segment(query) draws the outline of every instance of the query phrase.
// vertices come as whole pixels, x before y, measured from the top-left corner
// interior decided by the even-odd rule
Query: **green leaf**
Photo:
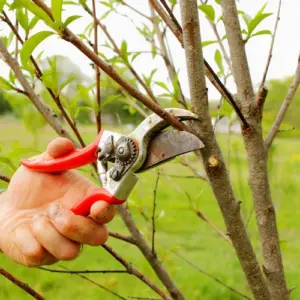
[[[65,28],[71,24],[73,22],[78,19],[82,17],[83,16],[75,15],[73,16],[68,17],[64,23],[63,24],[63,28]]]
[[[215,58],[215,61],[219,68],[221,74],[224,75],[224,69],[222,56],[219,50],[217,49],[215,53],[214,60]]]
[[[249,14],[244,13],[243,15],[242,13],[242,17],[247,26],[248,28],[249,26],[249,25],[252,19],[251,16],[247,15]]]
[[[248,26],[248,35],[251,35],[252,33],[259,24],[265,19],[271,15],[273,14],[271,13],[268,13],[264,14],[260,14],[254,17],[256,18],[252,19]]]
[[[14,88],[7,80],[0,76],[0,89],[7,90],[14,90]]]
[[[13,172],[14,171],[15,172],[17,168],[16,167],[11,160],[6,157],[2,156],[0,156],[0,164],[4,164],[11,168]]]
[[[24,43],[22,48],[20,52],[20,55],[22,63],[25,67],[27,65],[31,55],[32,55],[32,53],[38,45],[48,37],[54,34],[54,32],[48,31],[41,31],[32,36]]]
[[[151,49],[152,55],[152,59],[154,59],[156,57],[157,53],[157,49],[155,45],[153,43]]]
[[[104,101],[105,102],[102,102],[100,107],[100,111],[108,104],[113,101],[121,97],[121,95],[119,94],[115,95],[111,95],[107,97]]]
[[[6,4],[6,0],[0,0],[0,11],[1,13],[3,9],[5,4]]]
[[[149,77],[147,77],[143,75],[144,80],[148,87],[152,86],[151,85],[154,74],[157,72],[157,68],[155,69],[153,69],[150,74]]]
[[[215,0],[215,1],[219,6],[220,4],[220,0]]]
[[[27,31],[29,26],[28,21],[29,23],[28,18],[28,14],[26,9],[25,11],[25,13],[23,8],[17,8],[16,11],[16,17],[19,23],[24,30]]]
[[[32,30],[36,25],[40,19],[38,18],[40,17],[34,16],[31,20],[28,26],[28,30]]]
[[[207,46],[213,44],[217,43],[217,41],[210,40],[212,41],[203,41],[202,44],[202,48]]]
[[[124,40],[123,40],[121,45],[121,49],[120,49],[122,57],[126,59],[127,61],[128,57],[127,46],[127,42]]]
[[[272,32],[269,30],[263,30],[259,31],[255,32],[257,33],[252,34],[252,38],[253,36],[266,35],[272,35]]]
[[[170,93],[172,92],[168,89],[168,88],[166,84],[163,82],[155,82],[155,84],[162,88]]]
[[[212,5],[204,4],[200,5],[198,7],[206,16],[210,21],[214,22],[215,18],[215,11]]]
[[[51,2],[51,6],[52,14],[54,18],[54,19],[58,25],[59,26],[61,26],[62,22],[62,7],[63,1],[61,0],[52,0]]]
[[[49,26],[54,29],[56,29],[52,20],[48,15],[48,14],[35,4],[29,0],[17,0],[13,2],[19,5],[20,3],[22,7],[26,8],[33,14],[41,19]]]
[[[141,52],[138,52],[134,54],[131,59],[131,64],[140,54],[141,56]]]
[[[72,75],[64,81],[60,86],[60,91],[61,91],[68,85],[73,81],[76,80],[76,76],[74,75]]]

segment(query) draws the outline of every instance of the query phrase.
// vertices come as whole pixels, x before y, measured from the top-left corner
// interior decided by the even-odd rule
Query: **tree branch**
[[[268,56],[267,62],[263,76],[260,86],[259,90],[261,90],[265,84],[266,79],[269,68],[273,54],[273,50],[275,41],[275,39],[277,32],[278,24],[280,20],[281,2],[283,1],[279,0],[277,15],[275,24],[272,37],[270,48]]]
[[[4,60],[8,65],[14,72],[17,78],[23,87],[28,96],[33,103],[37,109],[49,124],[60,136],[65,137],[71,140],[75,143],[75,142],[65,129],[64,130],[57,120],[55,114],[49,106],[39,97],[38,97],[30,86],[23,74],[17,61],[10,55],[3,42],[0,38],[0,52],[3,56]]]
[[[135,239],[134,239],[130,236],[124,236],[118,233],[110,232],[109,231],[109,236],[110,236],[117,239],[122,240],[131,244],[136,245],[136,243]]]
[[[115,296],[120,299],[125,300],[126,300],[126,298],[116,293],[102,285],[81,274],[75,273],[71,274],[79,277],[80,277],[85,280],[91,283]],[[61,266],[60,267],[68,271],[71,271],[65,267]]]
[[[101,109],[100,111],[101,103],[101,86],[100,88],[101,80],[101,75],[100,70],[95,64],[96,93],[96,99],[97,107],[98,111],[96,111],[96,116],[97,132],[99,133],[101,130]],[[92,12],[94,23],[94,51],[98,56],[98,25],[97,21],[96,4],[96,0],[92,0],[93,12]]]
[[[23,290],[28,294],[32,296],[34,299],[41,300],[45,300],[45,298],[43,297],[38,293],[30,287],[25,283],[21,281],[16,278],[11,274],[0,267],[0,274],[7,278],[9,280],[17,286],[21,288]]]
[[[160,280],[168,290],[173,299],[180,300],[185,299],[183,295],[177,287],[172,280],[170,276],[164,268],[161,262],[155,252],[153,256],[152,250],[144,239],[137,227],[128,209],[121,205],[118,209],[120,215],[130,232],[132,236],[136,241],[137,246],[143,254],[153,269]]]
[[[266,153],[263,138],[261,123],[261,111],[256,108],[255,99],[245,48],[245,44],[243,40],[235,0],[222,0],[221,5],[223,13],[223,19],[232,60],[233,74],[237,87],[238,97],[242,111],[251,127],[249,131],[243,135],[248,158],[249,170],[249,184],[251,189],[257,220],[264,260],[264,271],[270,295],[265,293],[265,299],[269,299],[280,300],[289,298],[285,279],[278,234],[275,210],[271,195],[268,174],[268,170]],[[258,298],[263,295],[257,295]]]
[[[245,299],[251,300],[251,298],[246,295],[245,295],[234,288],[229,286],[225,283],[222,281],[201,268],[194,263],[184,257],[184,256],[173,250],[171,250],[171,252],[191,266],[197,270],[201,273],[205,275],[213,280],[219,284],[230,290],[231,292],[236,294],[240,296]]]
[[[145,276],[136,269],[129,263],[126,261],[119,255],[110,247],[106,245],[101,246],[108,252],[118,261],[124,266],[129,274],[132,274],[138,278],[147,285],[154,291],[164,299],[169,300],[171,300],[169,296],[167,295],[153,283]]]
[[[155,217],[156,211],[156,200],[158,184],[160,176],[160,174],[158,171],[154,191],[153,203],[152,218],[152,255],[155,255],[155,234],[156,230],[155,221],[156,215]]]
[[[1,180],[8,183],[10,182],[10,178],[2,174],[0,174],[0,180]]]
[[[59,96],[55,95],[55,94],[52,89],[46,87],[47,90],[54,101],[55,102],[62,113],[63,116],[69,125],[76,136],[79,142],[82,147],[85,147],[85,144],[77,128],[75,123],[71,120],[64,108],[62,104]],[[14,26],[5,12],[6,11],[2,11],[4,17],[3,21],[7,23],[7,24],[11,29],[14,33],[18,41],[23,45],[24,41]],[[43,83],[43,74],[40,68],[37,63],[33,57],[34,56],[30,56],[30,59],[35,69],[35,73],[37,78]]]
[[[142,86],[150,98],[157,104],[157,100],[153,92],[150,87],[147,86],[147,85],[139,75],[137,72],[130,63],[126,57],[125,57],[108,31],[105,25],[103,25],[99,19],[94,20],[96,21],[98,25],[102,30],[112,45],[113,46],[113,50],[118,54],[118,56],[122,58],[125,64],[126,65],[137,80]],[[93,12],[91,10],[87,5],[87,4],[80,0],[80,4],[89,15],[93,16]],[[128,5],[122,2],[123,5],[128,6]]]
[[[222,154],[215,138],[209,114],[207,91],[205,81],[204,62],[201,44],[198,10],[196,1],[192,0],[181,0],[180,3],[183,28],[183,33],[188,77],[193,111],[198,114],[201,121],[193,124],[198,136],[204,143],[207,146],[199,151],[201,151],[203,163],[213,191],[218,202],[227,228],[227,230],[247,279],[250,289],[257,299],[265,300],[270,298],[262,273],[240,214],[240,204],[236,201]]]
[[[61,270],[51,269],[43,267],[39,267],[41,270],[53,273],[58,273],[75,274],[99,274],[99,273],[103,274],[120,273],[124,273],[128,274],[128,271],[126,270]]]
[[[233,98],[231,94],[223,84],[220,80],[216,73],[214,72],[212,68],[204,58],[205,69],[205,73],[208,78],[215,87],[219,92],[229,103],[234,109],[243,124],[245,130],[250,127],[240,110]],[[174,23],[167,13],[163,9],[158,1],[159,0],[149,0],[152,6],[158,14],[166,24],[173,33],[183,47],[184,47],[182,32],[182,28],[175,25],[180,23],[178,22]]]
[[[177,76],[176,71],[169,54],[165,43],[164,36],[159,27],[153,7],[150,4],[150,8],[153,26],[154,32],[156,33],[159,45],[160,45],[160,50],[169,75],[170,80],[173,84],[175,81]],[[185,98],[183,94],[182,88],[178,80],[179,96],[178,102],[185,108],[188,108]]]
[[[298,56],[298,60],[297,67],[293,81],[288,91],[285,99],[277,115],[274,123],[265,141],[266,152],[267,151],[268,151],[271,145],[279,131],[280,127],[280,126],[291,103],[299,86],[300,82],[300,56]]]

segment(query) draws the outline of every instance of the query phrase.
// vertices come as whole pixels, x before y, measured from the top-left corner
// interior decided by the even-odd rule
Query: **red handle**
[[[110,204],[117,205],[119,205],[125,202],[125,200],[120,200],[116,198],[111,194],[104,188],[100,188],[92,193],[92,194],[88,196],[80,203],[74,207],[72,209],[72,213],[73,211],[76,215],[87,216],[90,214],[90,210],[93,204],[97,202],[98,201],[104,201]]]
[[[45,172],[60,172],[68,170],[77,168],[91,163],[97,161],[97,150],[103,131],[101,131],[94,142],[88,146],[82,149],[78,149],[64,156],[54,159],[45,161],[41,161],[33,159],[22,160],[21,163],[28,168],[34,171]]]

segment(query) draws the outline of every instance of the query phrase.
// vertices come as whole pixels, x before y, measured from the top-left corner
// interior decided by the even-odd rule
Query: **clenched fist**
[[[60,260],[71,260],[79,255],[82,243],[95,246],[103,244],[107,239],[108,233],[104,224],[112,220],[115,214],[115,208],[102,201],[96,202],[91,209],[91,215],[87,218],[73,214],[70,209],[87,195],[97,188],[95,184],[73,170],[58,174],[40,173],[32,171],[21,166],[14,175],[6,192],[0,195],[0,249],[11,259],[26,266],[33,267],[52,264]],[[36,159],[47,160],[60,157],[74,150],[72,142],[63,138],[57,138],[49,144],[46,152]]]

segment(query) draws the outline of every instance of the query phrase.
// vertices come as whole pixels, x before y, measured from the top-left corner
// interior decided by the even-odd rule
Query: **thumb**
[[[45,159],[52,158],[58,158],[67,154],[75,150],[74,144],[73,144],[71,140],[65,138],[59,137],[55,139],[48,144],[47,149],[45,153]]]

